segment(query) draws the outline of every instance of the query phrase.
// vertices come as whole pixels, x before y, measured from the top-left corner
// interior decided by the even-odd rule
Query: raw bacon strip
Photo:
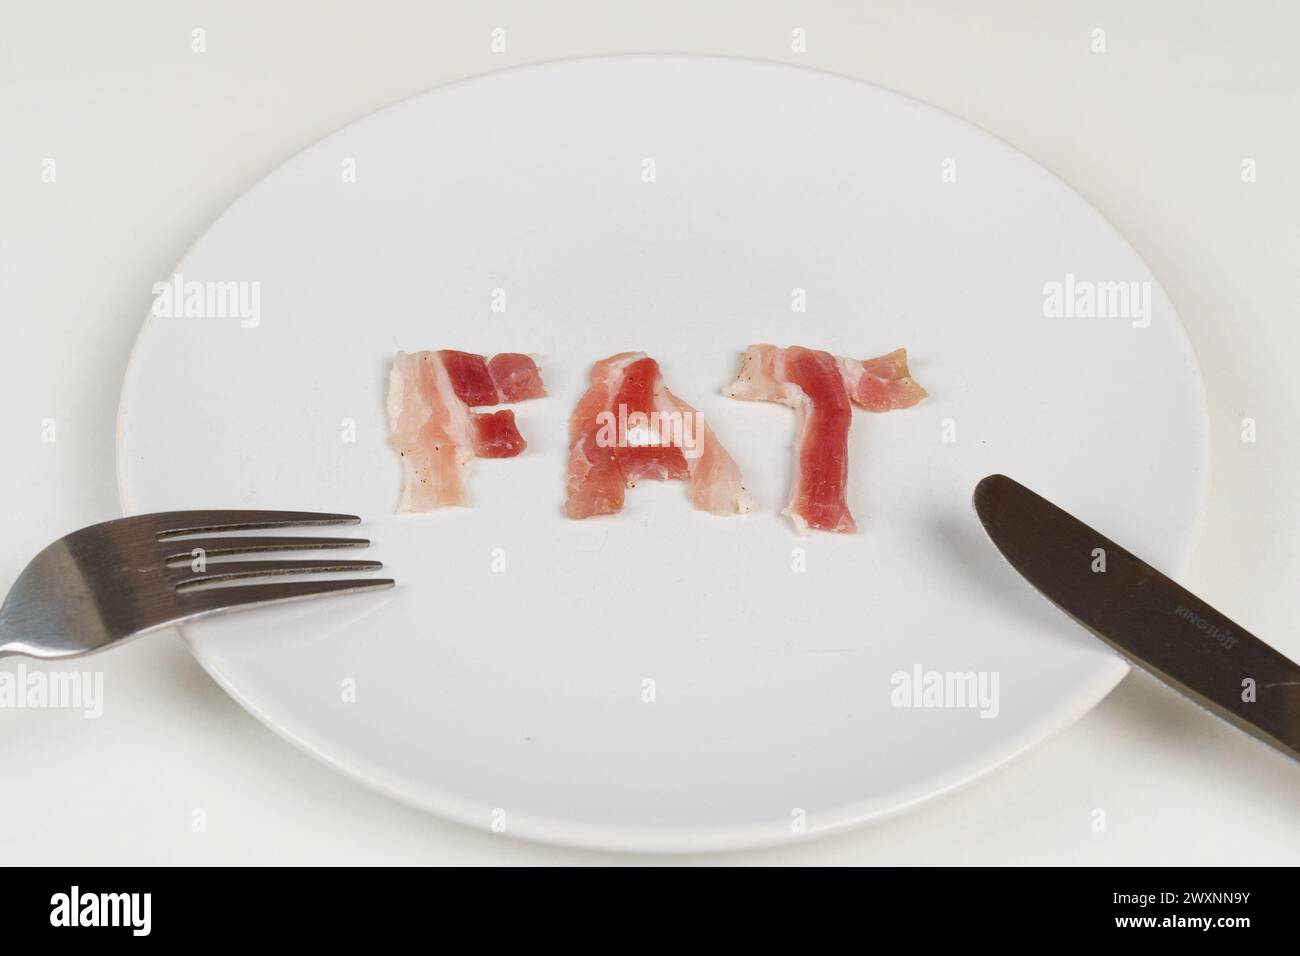
[[[745,351],[737,381],[723,391],[732,398],[785,403],[798,412],[795,477],[789,502],[783,513],[789,515],[801,534],[809,528],[848,533],[857,529],[846,500],[848,451],[847,439],[851,420],[851,402],[867,410],[876,412],[912,406],[926,396],[926,391],[910,377],[903,348],[877,359],[859,360],[837,358],[825,352],[796,347],[783,349],[768,345],[754,345]]]
[[[615,513],[623,508],[625,489],[640,479],[687,480],[695,507],[713,514],[726,515],[750,512],[751,504],[738,467],[694,409],[671,393],[664,385],[657,362],[642,353],[621,353],[597,362],[592,368],[589,388],[579,402],[570,420],[570,458],[565,513],[573,519]]]
[[[850,400],[837,362],[834,357],[824,352],[793,347],[785,351],[782,362],[784,379],[802,395],[797,438],[798,460],[790,514],[804,520],[809,527],[837,532],[854,533],[856,525],[847,505],[846,492],[848,473],[848,436],[852,415]]]
[[[452,350],[397,353],[391,370],[387,406],[390,425],[390,444],[402,456],[404,476],[399,512],[422,512],[449,505],[468,506],[467,471],[473,457],[506,458],[518,455],[527,447],[515,424],[513,411],[503,410],[488,414],[472,413],[471,408],[545,395],[535,362],[527,356],[506,354],[487,361],[483,356]],[[503,369],[504,389],[492,372],[493,362]]]
[[[469,498],[465,478],[469,463],[473,456],[473,442],[469,410],[455,393],[445,365],[434,352],[397,353],[391,372],[387,405],[390,424],[390,444],[402,457],[404,476],[403,490],[398,509],[402,512],[421,512],[448,505],[469,505]]]
[[[602,428],[599,417],[612,409],[622,377],[624,367],[639,356],[634,353],[622,353],[595,363],[589,377],[589,387],[578,403],[570,419],[570,452],[567,483],[566,510],[568,517],[577,519],[618,512],[623,508],[626,483],[615,459],[613,448],[603,446],[599,439]]]
[[[751,346],[745,353],[737,381],[723,392],[732,398],[780,402],[794,407],[798,415],[795,476],[790,501],[783,513],[790,516],[802,534],[808,527],[850,533],[857,529],[845,499],[847,479],[847,440],[851,417],[850,399],[836,358],[827,353],[798,347],[782,349],[767,345]]]

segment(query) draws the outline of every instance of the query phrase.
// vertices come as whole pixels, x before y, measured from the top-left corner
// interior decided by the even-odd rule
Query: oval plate
[[[553,63],[490,75],[404,101],[339,131],[277,169],[230,208],[176,267],[186,282],[239,283],[245,307],[220,316],[150,317],[140,334],[124,384],[119,425],[119,478],[124,511],[248,506],[358,512],[397,589],[215,618],[183,628],[196,658],[239,701],[276,731],[370,786],[454,820],[533,839],[607,849],[706,850],[776,843],[842,829],[961,785],[1080,717],[1115,685],[1127,669],[1018,581],[985,539],[968,503],[975,481],[994,470],[1017,476],[1166,568],[1178,568],[1198,517],[1207,473],[1204,399],[1194,357],[1172,306],[1137,254],[1093,208],[1052,175],[996,138],[937,110],[859,82],[787,66],[700,57],[632,56]],[[642,484],[621,516],[573,523],[562,516],[567,419],[594,359],[632,348],[660,358],[670,387],[703,411],[744,471],[758,508],[751,517],[719,519],[692,511],[681,483]],[[541,353],[550,397],[516,407],[526,454],[473,465],[474,508],[398,517],[399,463],[386,444],[385,378],[393,352],[438,347]],[[858,535],[797,537],[780,513],[792,473],[790,410],[721,397],[749,343],[800,344],[863,358],[905,345],[931,398],[911,411],[854,416],[849,481]],[[903,681],[932,672],[976,675],[987,693],[979,706],[908,706]],[[1052,283],[1080,307],[1087,283],[1130,282],[1136,295],[1104,317],[1053,315]]]

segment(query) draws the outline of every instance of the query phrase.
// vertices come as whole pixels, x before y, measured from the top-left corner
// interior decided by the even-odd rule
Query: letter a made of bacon
[[[909,376],[905,348],[878,358],[865,360],[838,358],[828,353],[800,347],[781,348],[769,345],[752,345],[745,351],[737,380],[723,391],[729,397],[745,400],[778,402],[794,407],[798,415],[794,481],[790,501],[783,513],[790,516],[801,534],[809,528],[846,533],[856,532],[856,524],[846,502],[848,466],[848,436],[854,403],[867,411],[878,412],[910,407],[926,397],[927,392]]]
[[[452,350],[397,353],[391,370],[387,403],[391,445],[403,458],[404,480],[399,512],[423,512],[447,505],[469,505],[467,473],[472,458],[510,458],[522,453],[527,443],[516,429],[513,410],[479,413],[475,408],[542,397],[545,392],[538,367],[530,356],[506,352],[487,360],[484,356]]]
[[[750,512],[751,501],[743,485],[740,470],[698,412],[666,389],[657,362],[640,352],[617,354],[595,363],[590,374],[590,384],[571,416],[566,515],[576,519],[619,512],[624,504],[625,489],[642,479],[686,481],[695,508],[720,516]]]

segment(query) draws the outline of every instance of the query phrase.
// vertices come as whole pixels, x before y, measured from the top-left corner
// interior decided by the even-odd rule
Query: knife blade
[[[1300,666],[1110,539],[1011,478],[993,474],[978,482],[973,495],[974,508],[987,534],[1015,570],[1052,603],[1123,656],[1216,715],[1300,761]]]

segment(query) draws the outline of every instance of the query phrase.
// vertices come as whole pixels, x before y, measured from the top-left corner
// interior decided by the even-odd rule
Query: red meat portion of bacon
[[[455,350],[444,349],[436,353],[445,365],[453,389],[462,402],[471,408],[498,405],[500,398],[497,386],[490,373],[488,363],[484,356]]]
[[[513,410],[505,409],[490,413],[473,413],[474,439],[474,454],[480,458],[508,458],[517,456],[525,449],[527,444],[517,429]]]
[[[492,357],[487,364],[490,375],[499,393],[501,402],[510,403],[544,397],[546,394],[539,369],[533,358],[528,355],[517,353],[501,353]]]
[[[440,350],[438,354],[446,366],[453,389],[465,404],[472,408],[517,402],[542,397],[546,394],[538,367],[531,356],[519,353],[500,353],[488,359],[481,355],[454,350]]]
[[[614,448],[614,457],[627,483],[632,487],[638,479],[666,480],[685,480],[689,475],[686,458],[680,446],[657,443],[621,446]],[[655,387],[661,381],[658,363],[653,358],[643,358],[630,363],[624,370],[614,407],[625,420],[633,420],[637,414],[648,419],[655,410]],[[659,436],[644,435],[646,439]]]

